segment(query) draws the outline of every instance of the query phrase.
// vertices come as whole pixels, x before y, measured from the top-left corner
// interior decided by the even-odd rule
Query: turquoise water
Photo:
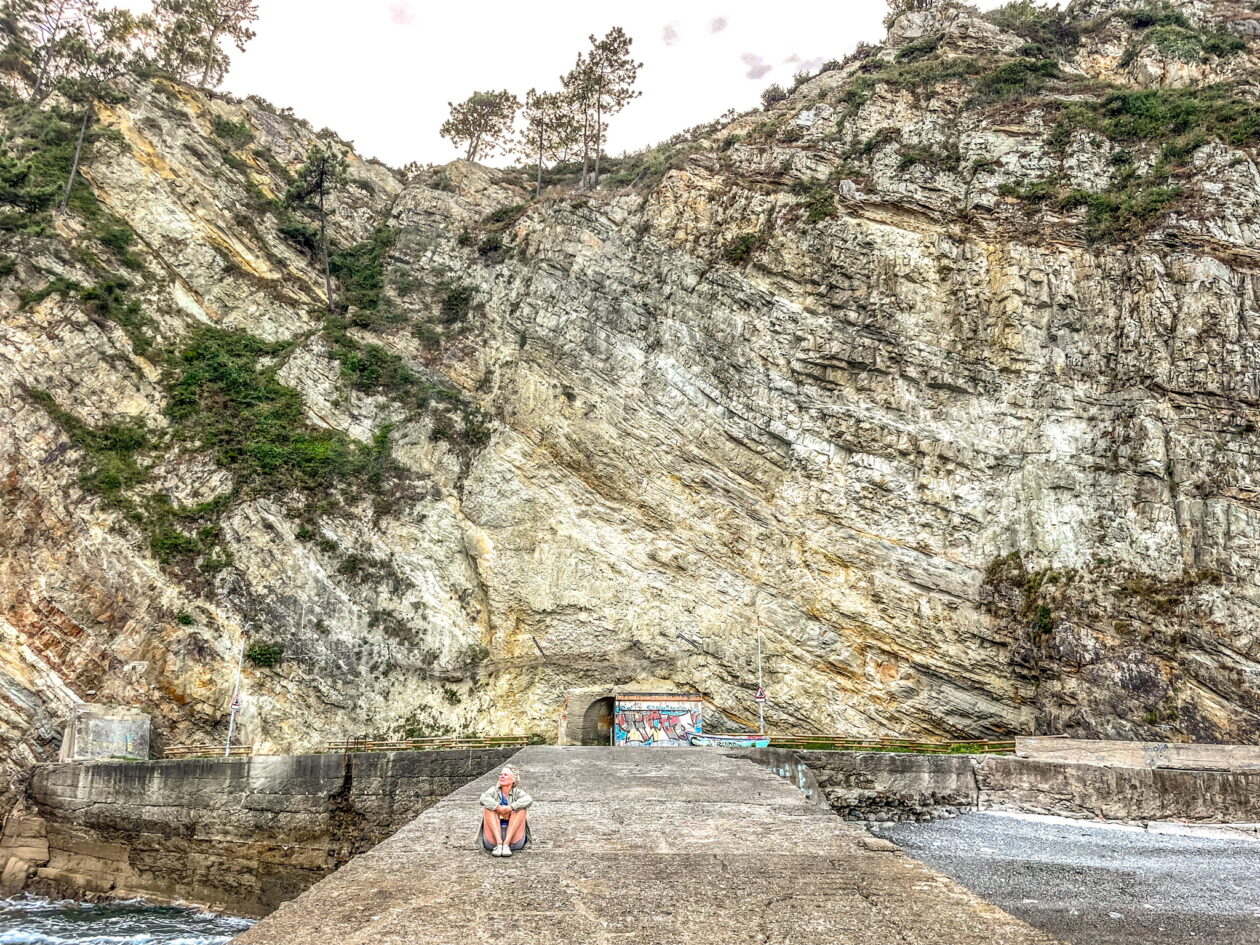
[[[252,921],[206,914],[193,909],[152,905],[138,900],[101,903],[81,903],[73,901],[54,901],[33,897],[0,899],[0,945],[221,945],[252,925]]]

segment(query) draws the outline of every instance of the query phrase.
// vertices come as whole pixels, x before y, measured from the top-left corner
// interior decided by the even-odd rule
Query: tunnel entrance
[[[581,735],[581,744],[585,746],[611,745],[614,710],[614,697],[610,696],[597,699],[590,703],[583,716]]]

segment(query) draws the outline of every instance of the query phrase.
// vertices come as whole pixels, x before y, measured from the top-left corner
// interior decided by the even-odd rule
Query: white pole
[[[754,600],[753,604],[757,631],[757,701],[759,716],[759,734],[764,734],[764,700],[760,698],[763,694],[762,653],[762,635],[759,605],[760,587],[756,587],[754,594]]]
[[[231,706],[229,728],[225,750],[225,757],[230,757],[230,751],[234,732],[236,715],[238,710],[240,689],[246,643],[244,638],[242,642],[232,702]]]
[[[758,615],[757,640],[758,693],[760,694],[763,690],[762,664],[761,629]],[[758,699],[759,721],[759,734],[764,734],[764,699]]]

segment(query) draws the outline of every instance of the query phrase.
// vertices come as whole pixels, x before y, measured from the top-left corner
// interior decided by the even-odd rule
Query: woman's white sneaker
[[[502,851],[501,856],[508,857],[512,856],[513,852],[510,846],[506,844],[501,847]]]

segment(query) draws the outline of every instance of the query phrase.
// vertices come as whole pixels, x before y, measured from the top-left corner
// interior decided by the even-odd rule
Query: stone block
[[[150,751],[150,719],[147,714],[132,708],[99,704],[82,704],[75,707],[65,729],[59,760],[63,762],[113,758],[130,759],[148,759]]]
[[[65,888],[100,893],[109,892],[113,887],[113,881],[107,877],[74,872],[66,870],[48,867],[43,867],[36,870],[36,877],[60,888]]]
[[[24,887],[30,874],[33,870],[33,864],[28,860],[18,857],[11,857],[0,861],[0,895],[11,895],[21,891]]]

